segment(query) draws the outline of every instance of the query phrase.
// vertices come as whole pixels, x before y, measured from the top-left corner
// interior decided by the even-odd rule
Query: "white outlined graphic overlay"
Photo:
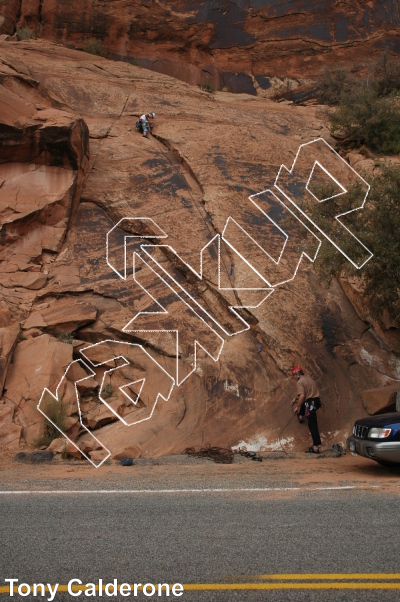
[[[215,362],[219,361],[226,339],[250,328],[239,309],[260,307],[278,287],[295,279],[303,260],[315,263],[323,236],[359,270],[373,255],[352,233],[343,221],[346,215],[362,209],[369,191],[369,184],[322,138],[300,145],[291,169],[281,165],[274,186],[249,197],[249,205],[242,217],[228,216],[221,234],[217,234],[199,252],[199,271],[184,261],[180,253],[168,244],[168,234],[150,217],[125,217],[106,234],[106,262],[119,278],[132,282],[132,291],[140,292],[144,300],[121,331],[122,341],[109,339],[87,346],[80,352],[84,360],[78,359],[69,365],[54,393],[45,388],[37,408],[95,467],[99,466],[112,454],[90,431],[81,410],[79,383],[93,377],[99,384],[98,400],[114,421],[118,419],[127,428],[151,419],[158,401],[168,402],[175,386],[180,387],[197,369],[198,350],[202,349]],[[59,429],[46,411],[46,399],[73,404],[84,434],[74,441]],[[191,276],[191,280],[211,288],[227,299],[230,318],[222,320],[218,311],[193,292],[185,278],[180,278],[170,266],[179,262]],[[161,366],[152,350],[155,339],[159,345],[167,345],[170,361]],[[320,182],[329,185],[330,194],[321,199],[315,193]],[[330,221],[319,217],[318,208],[325,208],[333,202]],[[230,271],[222,258],[221,243],[225,246],[231,260]],[[358,185],[359,197],[356,201],[349,197],[349,187]],[[240,265],[241,280],[236,286],[234,265]],[[88,448],[101,453],[95,461],[89,456]],[[126,342],[127,335],[135,336],[134,343]]]
[[[49,389],[45,388],[39,401],[37,408],[60,434],[60,436],[64,436],[70,444],[80,451],[83,456],[97,468],[110,456],[111,452],[98,440],[84,423],[81,410],[80,395],[78,388],[78,384],[95,376],[95,372],[82,360],[75,360],[69,365],[57,386],[54,395]],[[77,414],[81,429],[85,431],[90,440],[92,450],[103,450],[102,458],[98,461],[92,460],[84,448],[71,439],[66,432],[60,429],[54,419],[53,414],[50,408],[54,403],[63,404],[68,407],[71,414]]]
[[[301,215],[300,219],[317,229],[322,235],[358,269],[362,267],[372,258],[372,254],[360,240],[356,238],[340,218],[363,208],[370,188],[368,183],[322,138],[300,146],[291,169],[282,165],[275,182],[275,186]],[[311,190],[313,179],[319,171],[324,173],[330,184],[340,191],[320,200]],[[328,224],[325,218],[322,224],[315,209],[320,205],[334,201],[337,206],[337,212]],[[358,184],[360,193],[358,199],[349,203],[348,188],[354,184]],[[310,213],[309,202],[313,200],[313,211]]]

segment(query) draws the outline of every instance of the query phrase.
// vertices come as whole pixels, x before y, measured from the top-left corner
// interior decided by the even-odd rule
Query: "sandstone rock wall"
[[[340,65],[353,66],[357,62],[369,62],[372,56],[386,50],[396,54],[400,53],[399,27],[399,8],[396,0],[373,0],[369,2],[331,0],[324,2],[297,0],[204,0],[197,2],[186,0],[168,0],[164,2],[149,2],[141,0],[120,0],[106,3],[99,1],[66,3],[53,0],[5,0],[0,10],[4,20],[0,32],[13,33],[16,26],[32,29],[39,37],[80,47],[90,37],[101,39],[113,58],[131,61],[159,72],[168,74],[192,84],[208,83],[218,89],[227,88],[234,92],[263,93],[273,90],[284,91],[316,76],[325,65]]]
[[[78,204],[88,162],[88,129],[83,120],[43,88],[30,72],[29,65],[17,60],[11,64],[0,52],[0,217],[0,388],[3,402],[1,431],[3,443],[18,448],[21,436],[30,441],[44,428],[42,419],[36,410],[35,398],[44,385],[53,385],[58,376],[52,362],[59,366],[57,348],[66,347],[72,361],[71,347],[54,340],[49,354],[44,353],[44,339],[37,353],[32,351],[33,338],[27,341],[20,328],[30,311],[38,292],[46,286],[48,279],[48,266],[61,250],[70,223]],[[44,363],[46,376],[42,379]]]
[[[261,290],[260,279],[231,247],[222,244],[220,286],[212,241],[222,233],[229,215],[244,221],[255,212],[248,197],[272,186],[282,163],[290,167],[300,144],[321,136],[329,140],[329,132],[313,107],[297,107],[248,95],[210,94],[166,76],[38,40],[0,43],[3,92],[1,138],[7,146],[0,165],[1,265],[1,293],[5,318],[0,322],[3,350],[2,445],[18,447],[31,444],[33,438],[43,433],[44,423],[36,408],[44,388],[64,402],[66,406],[66,434],[92,459],[101,461],[103,451],[98,440],[116,456],[176,453],[189,446],[209,443],[226,447],[250,440],[266,449],[303,449],[309,437],[292,418],[290,402],[296,390],[289,375],[293,363],[299,364],[317,380],[326,408],[320,419],[325,445],[344,440],[355,418],[364,413],[361,391],[381,388],[400,381],[399,360],[358,315],[337,281],[329,290],[317,280],[311,263],[303,258],[295,280],[279,286],[270,297]],[[139,312],[154,310],[156,300],[171,306],[171,323],[181,334],[132,331],[126,327]],[[146,257],[158,275],[143,264],[143,251],[130,239],[126,279],[117,274],[124,266],[123,242],[126,236],[153,236],[164,232],[167,245],[150,251],[157,263]],[[151,109],[157,113],[152,136],[146,140],[135,129],[136,116]],[[172,291],[182,285],[197,303],[196,311],[208,316],[199,330],[197,317]],[[157,331],[165,316],[140,315],[147,330]],[[150,419],[128,427],[122,423],[146,417],[159,390],[163,393]],[[159,377],[140,387],[154,359],[159,367]],[[107,233],[125,218],[142,218],[133,226],[123,221],[106,248]],[[199,279],[200,252],[208,244],[209,253],[204,262],[205,278]],[[164,374],[182,381],[169,396]],[[92,357],[92,373],[73,360],[81,359]],[[136,280],[132,278],[133,249],[138,252]],[[65,439],[53,441],[51,450],[63,451]],[[203,348],[194,348],[192,332],[198,332]],[[129,347],[133,354],[125,366],[119,361]],[[266,224],[255,216],[252,227],[264,231]],[[253,255],[254,267],[263,266],[264,255]],[[235,315],[228,306],[251,305]],[[133,407],[125,395],[138,397]],[[142,345],[146,353],[138,352],[134,345]],[[251,131],[246,116],[252,115]]]

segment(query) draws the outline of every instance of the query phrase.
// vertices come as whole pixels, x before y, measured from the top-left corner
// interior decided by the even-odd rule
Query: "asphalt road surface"
[[[74,577],[87,584],[102,578],[104,583],[117,579],[119,583],[181,583],[187,586],[182,596],[167,598],[193,601],[317,601],[385,601],[400,600],[400,495],[374,490],[344,490],[272,492],[110,493],[9,494],[0,496],[0,548],[1,586],[8,577],[26,583],[66,584]],[[54,600],[102,600],[167,599],[156,596],[146,597],[141,593],[136,597],[72,597],[59,591]],[[15,595],[14,600],[42,600],[46,598],[22,597]],[[11,599],[2,587],[0,602]],[[379,589],[379,583],[391,588],[395,585],[396,589]],[[371,589],[363,589],[364,582]]]

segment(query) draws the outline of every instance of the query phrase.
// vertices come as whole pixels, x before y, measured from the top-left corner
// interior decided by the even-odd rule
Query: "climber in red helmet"
[[[305,452],[318,454],[321,442],[318,425],[316,410],[321,407],[321,401],[319,391],[317,386],[313,379],[304,375],[302,368],[296,365],[292,370],[292,375],[297,381],[297,396],[292,402],[293,410],[297,415],[299,422],[302,423],[305,415],[307,417],[309,430],[314,444],[308,448]]]

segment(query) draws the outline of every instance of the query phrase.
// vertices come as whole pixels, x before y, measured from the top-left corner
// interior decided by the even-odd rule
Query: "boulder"
[[[93,451],[97,450],[102,449],[102,446],[92,437],[86,433],[80,437],[79,438],[76,443],[79,447],[80,450],[86,454]]]
[[[53,452],[54,454],[61,453],[65,452],[68,441],[65,437],[61,437],[54,439],[48,447],[47,450]]]
[[[18,273],[10,274],[6,273],[2,275],[2,286],[9,288],[17,287],[21,287],[32,290],[38,290],[44,287],[47,281],[47,275],[42,274],[37,272],[16,272]]]
[[[135,459],[141,457],[142,454],[140,449],[137,447],[132,445],[127,447],[122,451],[114,455],[113,454],[113,459],[116,460],[120,460],[123,458]]]
[[[81,396],[86,397],[91,395],[95,393],[95,392],[99,387],[99,383],[95,380],[93,378],[89,378],[77,384],[77,386],[78,390],[81,395]]]
[[[366,160],[366,157],[357,151],[355,150],[351,150],[353,151],[348,152],[346,156],[346,158],[349,162],[352,167],[354,168],[358,168],[358,166],[362,161]]]
[[[24,329],[37,328],[47,329],[70,333],[83,325],[96,321],[97,312],[96,307],[90,304],[67,297],[63,299],[53,299],[46,303],[41,303],[41,308],[34,310],[24,324]]]
[[[63,455],[70,456],[81,460],[81,455],[79,451],[66,437],[60,437],[53,440],[47,449],[47,451],[51,451],[55,454],[59,453]]]
[[[361,277],[342,278],[342,276],[339,281],[347,297],[353,306],[359,317],[366,322],[372,325],[376,333],[393,352],[397,353],[400,349],[400,329],[396,328],[395,324],[388,317],[385,311],[378,318],[372,313],[364,296],[364,289]],[[396,378],[396,368],[390,376]],[[395,355],[391,363],[395,366],[396,362]],[[376,350],[379,356],[381,354],[380,350]],[[400,369],[397,374],[400,376]]]
[[[81,459],[82,457],[80,451],[70,442],[68,440],[65,449],[66,454],[74,458]]]
[[[38,328],[31,328],[33,329],[24,330],[23,335],[24,338],[25,336],[25,339],[30,338],[35,338],[43,335],[43,331]]]
[[[118,420],[114,413],[105,405],[102,403],[87,413],[86,420],[88,427],[92,430],[99,428],[114,421]],[[118,400],[114,401],[110,400],[107,400],[109,404],[117,413],[121,413],[123,407],[122,402]]]
[[[77,415],[73,415],[75,416],[70,416],[66,418],[65,425],[65,431],[70,437],[69,432],[78,424],[79,426],[79,420]]]
[[[398,383],[380,388],[364,391],[361,393],[364,406],[368,414],[372,415],[395,411],[396,405],[396,396],[399,389]]]
[[[363,160],[359,161],[356,165],[357,171],[362,172],[367,172],[372,173],[376,167],[376,163],[373,159],[369,159],[363,158]]]
[[[31,400],[37,404],[45,387],[54,391],[66,369],[72,360],[72,346],[45,334],[41,336],[21,341],[16,347],[13,358],[13,362],[9,368],[5,386],[7,397],[18,407],[22,401]]]
[[[107,457],[108,453],[106,450],[95,450],[88,453],[91,460],[97,464],[101,462]]]

